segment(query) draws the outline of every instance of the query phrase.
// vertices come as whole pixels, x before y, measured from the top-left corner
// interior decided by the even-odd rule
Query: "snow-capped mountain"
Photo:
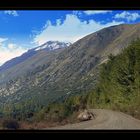
[[[1,66],[0,67],[0,72],[1,72],[14,66],[24,61],[30,57],[34,56],[36,54],[41,50],[48,51],[50,51],[62,48],[67,47],[71,45],[71,43],[67,42],[68,43],[56,41],[49,41],[45,43],[40,46],[34,48],[29,50],[25,53],[18,57],[16,57],[6,62]]]
[[[36,50],[35,51],[46,49],[44,50],[53,50],[66,47],[70,46],[72,44],[70,42],[64,43],[66,42],[53,41],[49,41],[45,43],[40,46],[37,47],[32,50]]]

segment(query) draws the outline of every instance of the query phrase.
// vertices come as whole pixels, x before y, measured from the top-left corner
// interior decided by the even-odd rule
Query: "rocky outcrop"
[[[85,110],[79,114],[77,118],[79,121],[87,121],[92,119],[95,118],[95,114],[94,114],[91,112],[87,110]]]

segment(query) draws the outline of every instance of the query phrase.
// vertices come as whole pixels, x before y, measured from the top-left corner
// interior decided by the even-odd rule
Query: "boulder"
[[[85,110],[79,114],[77,118],[79,119],[77,120],[83,121],[87,121],[93,119],[95,116],[93,113],[87,110]]]

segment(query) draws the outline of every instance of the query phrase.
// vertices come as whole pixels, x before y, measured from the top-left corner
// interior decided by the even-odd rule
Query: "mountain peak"
[[[69,42],[65,42],[53,41],[49,41],[33,49],[35,51],[42,50],[46,49],[44,50],[53,50],[66,47],[70,46],[72,44]]]

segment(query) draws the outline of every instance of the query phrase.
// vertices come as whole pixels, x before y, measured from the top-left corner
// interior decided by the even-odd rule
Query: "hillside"
[[[88,105],[93,108],[108,108],[122,111],[135,117],[140,119],[140,108],[139,110],[140,102],[140,70],[140,40],[136,40],[138,41],[132,42],[132,43],[129,47],[123,50],[122,53],[116,56],[112,56],[112,55],[109,56],[109,60],[107,64],[103,64],[102,67],[100,74],[100,78],[97,86],[95,90],[88,95],[88,101],[87,105]]]
[[[46,58],[49,59],[48,56],[51,51],[56,51],[57,49],[59,53],[59,49],[62,49],[69,46],[72,43],[67,43],[55,41],[49,41],[39,46],[29,50],[20,56],[12,59],[8,61],[1,66],[0,67],[0,83],[3,83],[9,81],[9,80],[14,78],[14,79],[19,76],[21,76],[29,71],[30,71],[44,64],[45,64]]]
[[[132,40],[134,40],[140,36],[140,24],[128,25],[123,24],[106,28],[94,33],[87,36],[81,39],[68,47],[54,50],[47,53],[45,50],[41,50],[32,56],[28,58],[22,62],[18,63],[11,67],[5,70],[0,73],[0,82],[1,80],[0,89],[0,98],[1,110],[3,110],[3,105],[5,109],[13,110],[13,106],[18,108],[20,110],[25,110],[21,113],[26,114],[24,111],[28,113],[40,110],[43,106],[47,106],[48,104],[53,102],[62,100],[70,96],[79,94],[84,95],[88,93],[94,89],[98,80],[99,75],[99,71],[100,65],[108,60],[108,55],[112,54],[115,55],[119,54],[124,48],[128,46]]]

